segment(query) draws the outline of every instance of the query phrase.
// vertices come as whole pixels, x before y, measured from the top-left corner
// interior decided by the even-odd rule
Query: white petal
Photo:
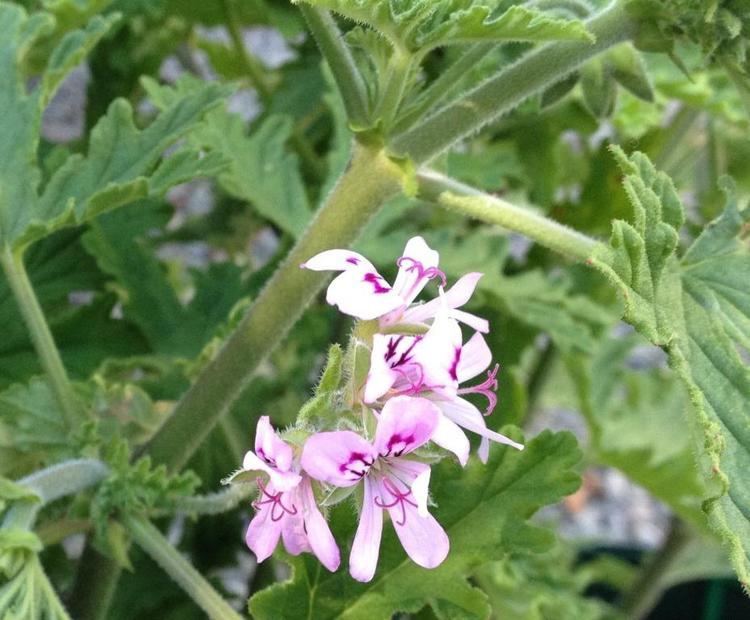
[[[470,442],[460,427],[444,415],[441,415],[438,425],[433,434],[431,440],[441,447],[455,454],[462,466],[466,465],[470,451]]]
[[[281,471],[290,471],[293,458],[293,453],[292,448],[281,439],[271,425],[270,420],[268,416],[261,416],[256,426],[255,449],[257,456],[273,467]]]
[[[434,299],[427,303],[411,307],[404,314],[402,321],[406,323],[421,323],[436,316],[443,306],[453,310],[450,314],[455,318],[470,325],[479,331],[485,332],[489,331],[487,321],[464,312],[455,310],[468,302],[476,287],[477,282],[481,277],[482,273],[470,273],[463,276],[447,291],[439,298]],[[472,325],[469,321],[479,326]]]
[[[389,473],[411,490],[412,497],[416,501],[418,510],[420,515],[425,516],[427,512],[428,490],[430,478],[430,466],[424,463],[402,458],[391,459]]]
[[[324,251],[314,256],[300,266],[303,268],[316,271],[346,271],[351,269],[368,270],[374,271],[373,264],[363,256],[353,251],[340,249],[333,249]]]
[[[363,271],[354,269],[343,272],[332,281],[327,290],[326,300],[330,304],[338,307],[342,313],[365,320],[375,319],[403,306],[403,302],[399,296],[395,294],[382,277],[375,271]]]
[[[416,564],[425,568],[435,568],[446,558],[450,547],[448,536],[438,522],[428,513],[424,516],[420,515],[418,509],[405,502],[388,509],[397,535],[402,545],[409,556]]]
[[[310,546],[320,561],[329,571],[333,572],[338,569],[340,562],[340,552],[328,525],[316,504],[309,478],[305,477],[300,486],[300,494],[302,506],[302,513]]]
[[[390,367],[388,356],[394,357],[398,355],[396,348],[404,338],[399,342],[399,336],[388,336],[377,333],[373,338],[373,346],[371,356],[371,362],[364,393],[364,403],[372,403],[383,395],[391,388],[400,375]]]
[[[351,576],[358,581],[367,582],[371,580],[376,570],[379,554],[379,550],[382,533],[382,509],[376,505],[374,500],[375,496],[380,494],[373,476],[366,476],[364,483],[364,496],[360,520],[351,549],[349,561],[349,568]]]
[[[243,460],[243,469],[247,471],[261,471],[268,474],[273,485],[280,491],[287,491],[297,486],[302,478],[294,472],[285,471],[281,471],[269,465],[252,451],[248,451]]]
[[[458,382],[462,383],[477,376],[483,371],[488,368],[492,361],[492,355],[490,350],[481,334],[476,332],[468,342],[463,345],[457,370]]]
[[[400,259],[401,263],[394,286],[394,291],[408,304],[415,298],[434,275],[424,275],[425,271],[437,269],[439,261],[439,255],[437,251],[431,249],[420,235],[410,239],[407,243]]]
[[[495,432],[487,428],[484,418],[477,408],[463,398],[456,398],[452,400],[444,400],[435,402],[444,414],[458,425],[470,431],[495,442],[511,446],[522,451],[524,446],[501,434]]]

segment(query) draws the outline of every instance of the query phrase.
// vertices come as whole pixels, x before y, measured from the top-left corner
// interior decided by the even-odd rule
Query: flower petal
[[[326,300],[331,305],[337,306],[342,313],[365,320],[375,319],[403,306],[403,302],[399,296],[395,294],[385,280],[374,269],[368,270],[352,269],[342,273],[333,280],[327,290]]]
[[[405,486],[411,490],[411,494],[416,503],[419,511],[424,517],[427,513],[428,490],[430,478],[430,466],[425,463],[414,461],[404,458],[390,459],[390,467],[389,472],[391,476],[402,482]]]
[[[421,366],[423,373],[423,381],[426,387],[439,393],[454,394],[458,387],[458,376],[457,371],[462,351],[462,334],[457,322],[441,312],[436,318],[433,324],[415,348],[414,346],[413,361]]]
[[[395,361],[398,356],[397,347],[408,337],[400,336],[391,336],[376,334],[373,338],[373,344],[371,356],[371,361],[364,393],[364,403],[374,402],[388,391],[398,379],[399,373],[392,369],[390,362]]]
[[[426,443],[431,437],[438,423],[440,416],[440,410],[430,401],[423,398],[400,396],[388,399],[382,410],[377,426],[374,443],[374,447],[378,454],[385,457],[390,456],[397,457],[410,452]]]
[[[293,455],[292,448],[281,439],[271,425],[270,420],[268,416],[261,416],[256,426],[255,447],[255,452],[258,457],[269,465],[283,472],[291,470]]]
[[[464,399],[460,398],[456,398],[452,400],[444,400],[436,401],[437,406],[447,417],[460,426],[483,437],[495,442],[511,446],[522,451],[524,446],[503,435],[488,429],[484,418],[476,407]]]
[[[481,334],[477,332],[463,345],[461,354],[457,369],[458,383],[462,383],[475,377],[488,368],[492,361],[492,354],[485,340]]]
[[[374,267],[370,261],[360,254],[349,250],[339,249],[330,249],[322,252],[314,256],[301,265],[302,268],[317,271],[344,271],[352,269],[365,270],[374,270]]]
[[[455,454],[462,466],[466,465],[470,451],[470,442],[459,426],[452,421],[445,415],[441,415],[437,426],[431,438],[432,441],[439,446]]]
[[[281,471],[269,465],[252,451],[248,451],[243,460],[243,469],[247,471],[261,471],[268,474],[273,485],[280,491],[287,491],[297,486],[302,478],[299,475],[290,471]]]
[[[450,310],[449,314],[454,318],[468,324],[478,331],[485,333],[490,329],[487,321],[464,312],[455,310],[468,302],[476,287],[477,283],[483,274],[473,272],[463,276],[449,289],[440,297],[423,304],[411,307],[404,312],[402,320],[405,323],[421,323],[433,318],[439,313],[442,307],[446,307]]]
[[[399,260],[399,269],[393,289],[395,293],[401,297],[405,304],[409,304],[421,291],[431,278],[435,276],[439,260],[438,252],[430,248],[421,236],[415,236],[408,241],[404,249],[402,256]]]
[[[316,504],[309,478],[305,477],[300,486],[300,493],[302,508],[302,515],[309,543],[313,552],[324,566],[331,572],[336,571],[340,564],[340,553],[338,547],[327,523]]]
[[[364,488],[364,496],[359,523],[351,549],[349,561],[349,568],[351,576],[358,581],[367,582],[371,580],[376,570],[379,554],[379,549],[382,533],[382,509],[375,504],[374,497],[380,494],[374,476],[369,476],[365,479]]]
[[[360,436],[352,431],[334,431],[317,433],[308,438],[304,446],[301,459],[302,468],[313,478],[335,486],[346,487],[356,484],[366,475],[377,456],[373,446]]]
[[[450,544],[447,534],[433,516],[428,513],[424,516],[420,515],[418,509],[407,502],[388,508],[397,535],[405,551],[416,564],[425,568],[434,568],[443,562],[449,551]]]
[[[271,511],[268,505],[262,505],[250,523],[246,532],[245,540],[247,545],[255,555],[258,562],[261,562],[271,556],[278,542],[281,532],[281,522],[272,520],[271,515]]]
[[[298,555],[303,552],[311,551],[311,546],[305,528],[305,523],[303,519],[301,497],[296,491],[281,499],[288,503],[290,508],[297,511],[293,514],[286,513],[279,521],[281,524],[281,533],[285,549],[292,555]]]

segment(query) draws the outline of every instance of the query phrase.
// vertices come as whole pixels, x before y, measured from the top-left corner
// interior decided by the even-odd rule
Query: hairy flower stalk
[[[438,566],[447,556],[450,544],[444,530],[427,509],[430,464],[420,457],[420,450],[433,444],[455,455],[462,467],[468,463],[470,446],[465,429],[481,436],[479,458],[486,463],[491,441],[522,449],[522,445],[488,428],[485,419],[495,408],[498,370],[482,334],[490,331],[487,321],[460,308],[468,302],[482,274],[469,272],[446,291],[447,278],[439,268],[439,254],[420,237],[413,237],[396,262],[398,273],[392,287],[365,256],[346,250],[327,250],[308,259],[300,266],[313,271],[340,271],[328,287],[326,300],[344,313],[378,326],[364,344],[370,348],[369,367],[363,385],[351,385],[348,391],[355,394],[352,410],[334,410],[312,429],[306,419],[288,433],[294,444],[286,443],[271,427],[268,417],[261,417],[256,433],[255,451],[246,453],[241,472],[263,472],[269,480],[258,479],[259,497],[253,504],[256,513],[248,528],[245,542],[261,562],[272,554],[281,538],[288,552],[295,554],[311,550],[331,572],[339,568],[339,550],[316,502],[316,495],[344,498],[357,491],[360,519],[349,557],[349,570],[354,580],[371,581],[377,568],[384,513],[388,514],[402,546],[414,562],[428,569]],[[431,280],[438,280],[439,296],[423,303],[416,300]],[[464,396],[478,394],[488,401],[483,413]],[[464,342],[461,323],[476,331]],[[486,378],[475,385],[462,385],[486,373]],[[344,375],[357,382],[355,373],[350,369]]]

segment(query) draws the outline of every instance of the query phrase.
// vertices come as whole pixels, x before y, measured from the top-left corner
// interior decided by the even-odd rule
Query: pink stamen
[[[251,504],[258,511],[262,505],[271,503],[271,520],[275,522],[279,521],[285,514],[296,515],[297,510],[293,503],[290,508],[284,505],[282,501],[283,492],[279,492],[275,494],[270,493],[263,483],[262,479],[258,478],[257,483],[261,493],[260,498]],[[278,507],[281,513],[276,513]],[[265,497],[267,499],[261,499]]]
[[[447,286],[447,280],[444,272],[436,267],[425,268],[421,262],[408,256],[403,256],[398,259],[396,264],[400,269],[405,263],[409,265],[404,269],[408,272],[417,271],[417,282],[424,278],[431,279],[436,277],[440,277],[443,287]]]
[[[382,482],[384,487],[394,498],[392,502],[386,504],[378,495],[374,499],[374,503],[379,507],[385,509],[391,508],[399,504],[401,509],[401,519],[394,522],[401,527],[406,523],[406,513],[405,502],[416,508],[417,506],[416,502],[410,500],[411,490],[407,489],[406,493],[401,492],[388,478],[384,478]]]
[[[495,392],[498,388],[498,382],[496,378],[499,368],[499,364],[496,364],[492,370],[487,372],[487,379],[480,384],[466,388],[462,388],[457,391],[458,395],[476,393],[480,394],[488,399],[488,405],[484,415],[489,416],[497,405],[497,396]]]

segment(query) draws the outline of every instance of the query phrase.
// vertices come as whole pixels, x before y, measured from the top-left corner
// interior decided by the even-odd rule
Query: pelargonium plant
[[[553,618],[598,620],[673,615],[663,591],[686,580],[712,581],[695,591],[696,609],[745,616],[750,585],[750,207],[750,15],[746,0],[109,0],[0,0],[0,620],[229,619]]]

